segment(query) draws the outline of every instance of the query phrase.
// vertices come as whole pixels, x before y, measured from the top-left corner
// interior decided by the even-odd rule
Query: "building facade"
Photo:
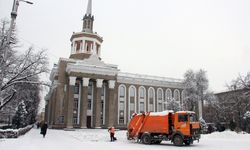
[[[92,14],[92,1],[88,0],[88,4],[87,11],[83,18],[83,27],[81,32],[73,33],[70,39],[71,41],[71,54],[69,58],[60,58],[58,64],[54,65],[50,75],[50,79],[52,83],[52,87],[46,97],[45,117],[47,121],[52,128],[106,128],[110,126],[114,126],[117,128],[126,128],[128,122],[132,114],[136,113],[162,111],[167,109],[167,101],[172,99],[181,104],[184,94],[182,80],[178,79],[152,76],[146,75],[127,73],[121,72],[116,65],[104,63],[101,59],[101,45],[103,41],[103,38],[93,31],[93,26],[94,18]]]

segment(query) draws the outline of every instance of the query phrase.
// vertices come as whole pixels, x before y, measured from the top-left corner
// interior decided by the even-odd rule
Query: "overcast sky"
[[[93,5],[92,12],[95,17],[94,30],[105,39],[102,45],[102,60],[107,63],[116,64],[122,72],[136,73],[178,78],[183,78],[183,74],[189,69],[197,70],[202,69],[206,70],[210,84],[210,90],[217,92],[226,90],[225,84],[229,82],[240,74],[245,75],[250,69],[250,0],[93,0]],[[17,19],[18,36],[23,47],[27,47],[32,45],[39,50],[44,48],[48,50],[50,58],[51,68],[53,63],[57,63],[60,57],[68,58],[70,53],[70,37],[73,32],[81,31],[82,27],[82,18],[86,11],[87,4],[87,0],[32,0],[35,5],[29,5],[22,2],[19,7]],[[0,18],[10,18],[10,14],[12,6],[13,0],[0,0]]]

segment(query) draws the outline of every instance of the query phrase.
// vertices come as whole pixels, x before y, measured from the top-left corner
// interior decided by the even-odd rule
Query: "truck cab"
[[[195,113],[191,111],[178,111],[180,112],[176,112],[173,116],[174,123],[173,136],[172,141],[173,141],[175,145],[181,145],[184,141],[185,145],[190,145],[195,140],[199,140],[200,136],[200,125],[197,119],[197,117]],[[174,137],[177,136],[179,137]]]

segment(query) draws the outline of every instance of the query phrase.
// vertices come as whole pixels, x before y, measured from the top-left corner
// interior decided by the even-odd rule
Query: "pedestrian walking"
[[[110,136],[111,142],[116,140],[115,135],[114,137],[115,133],[115,128],[113,126],[109,128],[108,131],[110,134]]]
[[[48,122],[44,122],[41,127],[41,132],[39,133],[43,135],[43,137],[44,139],[47,131],[48,126],[47,123]]]

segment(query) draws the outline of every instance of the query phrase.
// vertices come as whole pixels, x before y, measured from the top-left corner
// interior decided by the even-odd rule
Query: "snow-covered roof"
[[[166,110],[168,111],[156,112],[150,112],[149,116],[165,116],[169,114],[170,113],[174,113],[174,111],[172,110]]]
[[[187,114],[196,113],[194,111],[179,111],[175,113],[189,113]]]
[[[180,79],[171,78],[155,76],[140,74],[127,73],[123,72],[118,72],[117,78],[117,82],[120,83],[130,84],[134,84],[148,86],[153,86],[178,88],[184,88],[184,86],[182,82],[184,80]]]
[[[151,80],[155,80],[169,82],[183,82],[183,80],[181,79],[172,78],[166,77],[162,77],[149,75],[141,74],[136,74],[124,72],[119,72],[118,75],[119,77],[123,77],[136,78]]]
[[[73,72],[80,72],[94,74],[106,75],[115,76],[119,70],[117,66],[118,65],[108,64],[107,64],[100,60],[99,59],[97,55],[93,54],[88,59],[80,60],[76,60],[72,63],[68,63],[66,69],[66,70],[68,73]]]

